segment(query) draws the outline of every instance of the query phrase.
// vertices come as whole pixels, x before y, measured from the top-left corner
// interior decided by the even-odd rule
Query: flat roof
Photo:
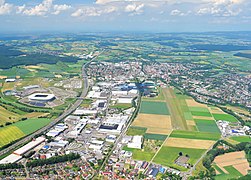
[[[22,156],[21,156],[14,154],[10,154],[10,155],[1,160],[0,159],[0,164],[3,164],[14,163],[20,160],[21,158],[22,160]]]
[[[39,137],[34,140],[30,142],[24,146],[13,152],[14,154],[18,155],[22,155],[31,149],[42,143],[44,140],[45,142],[45,138],[43,137]]]

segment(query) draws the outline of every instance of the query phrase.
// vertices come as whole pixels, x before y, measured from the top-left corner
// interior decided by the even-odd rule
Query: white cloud
[[[0,0],[0,15],[9,14],[11,12],[13,5],[8,3],[5,3],[5,0]]]
[[[65,11],[71,8],[71,6],[69,5],[64,4],[62,5],[54,5],[54,7],[53,7],[55,11],[51,14],[59,15],[57,14],[59,14],[63,11]]]
[[[133,14],[132,15],[136,14],[140,14],[143,13],[143,9],[145,5],[143,4],[138,4],[138,5],[135,3],[131,4],[128,4],[125,8],[125,12],[129,12]]]
[[[43,16],[47,14],[51,8],[52,6],[53,0],[44,0],[41,4],[35,6],[35,7],[28,9],[26,9],[22,12],[25,14],[31,16]]]
[[[17,10],[16,13],[19,13],[17,14],[22,13],[23,13],[24,9],[25,11],[26,5],[25,4],[21,6],[17,6]]]

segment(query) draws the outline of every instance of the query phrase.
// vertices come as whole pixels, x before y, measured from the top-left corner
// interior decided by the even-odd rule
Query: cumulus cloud
[[[22,12],[25,14],[31,16],[42,16],[47,14],[51,8],[52,6],[53,0],[44,0],[41,4],[35,6],[35,7],[28,9],[26,9]]]
[[[54,10],[53,14],[57,15],[61,13],[63,11],[65,11],[71,8],[71,6],[69,5],[64,4],[62,5],[54,5],[54,7],[53,7],[55,11]]]
[[[133,4],[128,4],[125,8],[125,12],[133,13],[131,14],[133,15],[135,14],[139,14],[143,13],[143,9],[145,5],[144,4],[140,4],[132,3]]]
[[[0,0],[0,15],[9,14],[11,12],[13,5],[8,3],[5,3],[5,0]]]
[[[215,0],[207,4],[203,7],[199,8],[197,12],[198,15],[205,15],[222,16],[235,16],[239,15],[242,11],[242,7],[240,5],[246,0]]]
[[[55,0],[43,0],[41,3],[33,7],[26,7],[26,5],[21,6],[17,7],[17,13],[22,13],[29,16],[45,16],[49,14],[59,15],[62,11],[65,11],[71,8],[71,6],[70,5],[62,4],[53,4],[53,1]]]

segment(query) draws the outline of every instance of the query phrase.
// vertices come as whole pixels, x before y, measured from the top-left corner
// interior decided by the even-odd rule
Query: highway
[[[47,125],[35,132],[29,135],[18,141],[6,148],[0,151],[0,156],[1,156],[13,150],[17,147],[29,141],[37,135],[42,133],[47,130],[51,128],[56,124],[67,117],[69,115],[75,111],[81,104],[84,98],[87,95],[89,87],[88,81],[88,77],[86,71],[86,67],[98,57],[103,51],[100,54],[95,57],[90,61],[82,66],[82,77],[84,82],[83,85],[83,89],[80,96],[71,107],[63,112],[58,118],[54,119],[51,123]]]

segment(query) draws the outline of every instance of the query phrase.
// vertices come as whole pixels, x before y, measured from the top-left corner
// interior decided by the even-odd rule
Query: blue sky
[[[220,31],[251,30],[251,0],[96,0],[35,0],[0,0],[0,32],[30,32],[43,31],[74,32],[96,32],[119,31],[136,31],[169,32],[186,32],[209,31]]]

